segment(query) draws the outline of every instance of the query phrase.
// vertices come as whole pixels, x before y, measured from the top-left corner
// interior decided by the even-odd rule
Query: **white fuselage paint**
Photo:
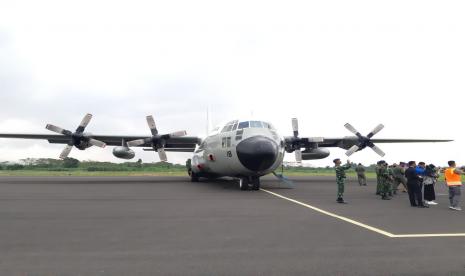
[[[201,145],[196,148],[191,163],[193,173],[198,173],[210,175],[218,177],[227,176],[233,177],[248,176],[262,176],[270,173],[276,170],[282,164],[284,156],[284,138],[278,135],[274,128],[252,128],[243,128],[242,138],[236,141],[236,135],[238,130],[234,130],[225,132],[221,132],[221,128],[217,131],[213,132],[202,141]],[[263,171],[257,172],[252,171],[244,167],[237,156],[236,147],[241,141],[254,136],[263,136],[272,140],[276,143],[278,150],[278,155],[275,161],[271,167]],[[230,136],[230,144],[226,142]],[[225,144],[223,138],[227,139]]]

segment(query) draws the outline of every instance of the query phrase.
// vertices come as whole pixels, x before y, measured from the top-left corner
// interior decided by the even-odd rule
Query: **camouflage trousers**
[[[360,186],[363,186],[367,184],[366,182],[366,178],[364,174],[357,174],[358,181]]]
[[[380,191],[382,195],[387,195],[388,193],[392,193],[392,182],[390,181],[381,181],[380,186]]]
[[[344,189],[345,180],[343,177],[342,179],[338,179],[336,180],[338,189],[337,192],[337,194],[338,198],[342,198],[343,197]]]
[[[402,184],[403,187],[405,191],[407,191],[406,178],[402,176],[398,176],[400,177],[395,177],[393,183],[393,190],[396,191],[397,191],[400,184]]]

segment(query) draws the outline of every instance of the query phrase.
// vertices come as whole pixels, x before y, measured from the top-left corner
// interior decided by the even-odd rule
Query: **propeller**
[[[292,122],[293,136],[296,142],[299,142],[300,145],[300,138],[298,137],[299,133],[298,121],[297,118],[292,118]],[[298,163],[301,163],[302,161],[302,154],[300,146],[299,147],[295,149],[295,158]]]
[[[187,134],[185,130],[181,131],[174,132],[169,134],[164,134],[160,135],[158,132],[155,121],[152,115],[150,115],[145,118],[150,129],[152,136],[147,138],[139,139],[127,142],[127,145],[130,147],[140,146],[146,144],[150,144],[154,150],[157,150],[160,160],[164,162],[167,161],[167,156],[164,148],[166,144],[166,140],[172,137],[181,137]]]
[[[104,142],[91,138],[91,135],[83,132],[87,126],[92,118],[92,114],[86,114],[77,128],[75,132],[73,132],[51,124],[46,124],[46,129],[56,133],[61,134],[69,138],[68,144],[63,150],[60,155],[60,159],[64,159],[68,157],[73,147],[74,146],[81,150],[83,150],[91,146],[95,146],[103,148],[107,145]]]
[[[384,127],[384,125],[380,124],[377,126],[366,136],[361,135],[360,132],[355,129],[351,124],[347,123],[344,126],[351,132],[356,135],[358,139],[358,143],[350,148],[346,151],[346,155],[349,156],[356,152],[365,148],[368,146],[369,147],[379,155],[384,157],[385,153],[383,151],[372,142],[371,143],[371,138],[376,134],[381,131]]]

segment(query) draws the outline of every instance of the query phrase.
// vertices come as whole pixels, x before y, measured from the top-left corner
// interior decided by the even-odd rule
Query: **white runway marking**
[[[427,234],[394,234],[383,230],[354,220],[346,217],[341,216],[307,204],[284,196],[270,191],[262,188],[260,190],[277,197],[294,203],[313,210],[331,217],[333,217],[341,220],[355,225],[377,233],[390,238],[404,238],[439,237],[465,237],[465,233],[449,233]]]

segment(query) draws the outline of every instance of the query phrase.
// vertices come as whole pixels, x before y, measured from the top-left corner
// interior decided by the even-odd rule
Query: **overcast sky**
[[[274,123],[283,135],[291,135],[291,117],[299,117],[301,135],[338,137],[351,134],[343,127],[347,121],[366,134],[380,122],[386,126],[375,138],[428,138],[455,139],[450,144],[377,145],[387,153],[384,159],[390,162],[413,159],[444,165],[447,160],[454,159],[461,164],[465,163],[465,142],[463,138],[465,75],[465,1],[457,1],[202,1],[2,1],[0,5],[0,133],[49,133],[44,127],[49,122],[65,128],[75,129],[86,112],[95,115],[87,130],[99,134],[150,134],[144,116],[153,114],[162,133],[186,129],[189,135],[204,135],[206,127],[206,110],[209,105],[213,123],[251,115]],[[45,141],[0,139],[0,160],[16,160],[27,157],[58,157],[64,145],[50,145]],[[119,161],[111,153],[111,148],[82,151],[74,149],[70,157],[83,159]],[[370,149],[354,154],[351,161],[374,164],[380,158]],[[343,149],[333,148],[330,157],[324,160],[304,162],[316,165],[331,165],[334,157],[345,157]],[[145,162],[159,161],[157,155],[137,149],[137,156]],[[167,153],[171,161],[182,163],[190,155]],[[295,155],[289,154],[286,159],[292,160]]]

